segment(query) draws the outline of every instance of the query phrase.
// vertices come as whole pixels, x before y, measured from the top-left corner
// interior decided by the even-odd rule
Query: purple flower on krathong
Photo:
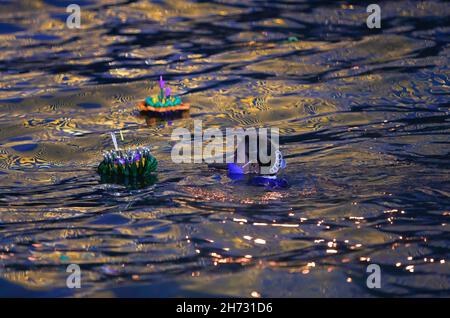
[[[167,87],[165,91],[165,96],[168,97],[170,96],[171,92],[171,91],[170,87]]]
[[[139,153],[136,153],[134,159],[136,161],[140,161],[141,157]]]
[[[121,165],[125,165],[126,162],[125,159],[121,158],[117,160],[117,163],[120,163]]]
[[[164,81],[162,77],[163,76],[160,76],[159,85],[161,89],[164,89]]]

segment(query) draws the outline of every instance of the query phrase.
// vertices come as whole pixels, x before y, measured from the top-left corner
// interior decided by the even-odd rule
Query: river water
[[[449,54],[450,6],[442,1],[377,1],[381,8],[381,30],[366,27],[366,3],[339,1],[71,1],[0,1],[0,11],[0,296],[65,296],[170,297],[181,296],[310,297],[450,296],[449,264],[450,176]],[[205,164],[174,164],[171,158],[173,128],[192,127],[193,120],[201,120],[204,128],[253,127],[275,127],[280,129],[280,144],[288,165],[282,176],[290,187],[274,189],[233,182],[223,171],[211,169]],[[122,147],[149,146],[159,162],[157,183],[142,188],[101,183],[96,168],[104,151],[113,148],[109,132],[122,130]],[[153,120],[138,113],[136,104],[157,90],[158,75],[163,75],[175,93],[191,104],[190,115],[174,120]],[[73,2],[81,6],[81,29],[68,29],[66,7]],[[381,266],[381,288],[368,289],[366,268],[370,263]],[[81,289],[71,289],[66,286],[68,264],[81,266]]]

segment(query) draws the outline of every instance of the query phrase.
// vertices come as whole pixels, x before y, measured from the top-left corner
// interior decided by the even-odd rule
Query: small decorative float
[[[156,175],[152,174],[157,170],[157,160],[150,152],[149,148],[145,147],[138,147],[133,149],[129,149],[125,151],[119,149],[116,138],[114,133],[111,134],[115,149],[104,153],[103,161],[100,163],[97,170],[101,177],[103,183],[115,183],[124,184],[128,186],[145,186],[150,185],[156,182]]]
[[[182,99],[178,96],[172,96],[170,87],[165,87],[165,83],[161,75],[159,82],[160,92],[159,94],[155,96],[146,97],[145,101],[139,103],[138,107],[141,112],[146,112],[150,114],[174,114],[175,112],[186,111],[190,109],[190,104],[182,102]]]

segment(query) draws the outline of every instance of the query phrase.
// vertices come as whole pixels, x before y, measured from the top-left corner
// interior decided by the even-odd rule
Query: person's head
[[[252,174],[273,175],[277,174],[280,169],[284,169],[285,165],[285,162],[281,153],[277,146],[273,143],[268,136],[265,145],[256,137],[256,147],[252,147],[250,138],[247,134],[242,141],[238,145],[234,153],[234,164],[228,164],[229,172],[235,174]],[[261,149],[263,152],[265,147],[265,154],[260,153]]]

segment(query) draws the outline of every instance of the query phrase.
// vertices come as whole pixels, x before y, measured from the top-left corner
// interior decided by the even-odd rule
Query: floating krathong
[[[136,177],[145,177],[151,175],[151,173],[156,171],[157,165],[157,160],[151,154],[149,149],[145,147],[139,147],[135,149],[129,149],[125,151],[120,151],[112,150],[104,154],[104,158],[98,168],[98,172],[102,175],[108,175]]]
[[[134,149],[130,149],[123,151],[118,148],[116,139],[114,133],[111,133],[115,149],[105,153],[103,161],[99,164],[98,169],[99,174],[103,177],[126,178],[146,178],[152,175],[152,173],[156,171],[157,165],[157,160],[152,155],[147,147],[138,147]]]
[[[189,110],[190,104],[182,102],[181,98],[177,96],[172,96],[170,87],[165,87],[165,83],[161,75],[159,82],[160,92],[159,94],[155,96],[146,97],[145,101],[139,103],[138,107],[140,111],[147,112],[161,113],[182,111]]]

